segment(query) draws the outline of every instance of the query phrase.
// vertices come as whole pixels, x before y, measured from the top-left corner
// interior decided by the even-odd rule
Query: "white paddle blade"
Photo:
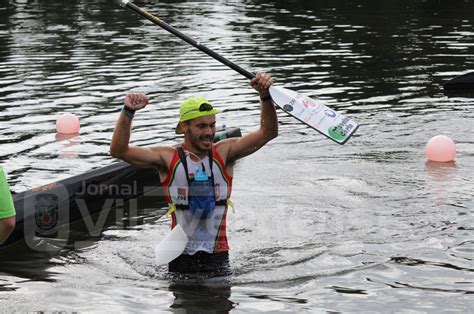
[[[273,102],[287,113],[331,139],[339,144],[343,144],[354,134],[358,127],[357,123],[348,117],[337,112],[327,107],[324,103],[319,100],[315,100],[302,94],[285,88],[272,86],[269,89]]]
[[[155,254],[157,267],[158,266],[167,264],[179,256],[184,250],[189,240],[186,234],[182,228],[178,223],[165,237],[155,248]]]

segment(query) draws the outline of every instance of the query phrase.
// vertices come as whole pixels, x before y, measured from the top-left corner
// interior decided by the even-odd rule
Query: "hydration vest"
[[[216,205],[227,205],[227,199],[222,199],[216,202],[214,181],[213,164],[214,164],[212,150],[209,151],[208,156],[208,162],[210,170],[210,178],[207,174],[205,164],[203,163],[198,167],[192,176],[189,173],[186,157],[182,147],[177,148],[180,160],[184,167],[188,183],[188,204],[175,205],[176,209],[186,210],[190,210],[194,218],[205,219],[212,213]]]
[[[172,229],[178,222],[190,239],[183,254],[191,255],[199,251],[204,251],[210,253],[224,252],[229,250],[226,233],[226,228],[227,202],[230,198],[232,182],[232,177],[227,174],[224,163],[214,146],[207,156],[198,162],[193,161],[189,155],[186,156],[184,144],[175,151],[169,167],[167,177],[162,183],[165,198],[169,205],[172,218]],[[206,173],[207,177],[211,183],[211,192],[207,191],[207,196],[211,196],[215,204],[214,208],[203,215],[192,211],[190,207],[190,190],[195,179],[196,172],[199,168]]]

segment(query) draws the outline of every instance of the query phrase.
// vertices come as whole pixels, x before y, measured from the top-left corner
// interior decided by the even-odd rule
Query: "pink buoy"
[[[456,155],[456,147],[454,141],[450,137],[443,135],[438,135],[431,138],[428,142],[425,149],[427,160],[435,162],[449,162],[453,161]]]
[[[78,117],[73,114],[69,113],[64,113],[57,119],[56,124],[56,129],[58,133],[69,134],[79,133],[80,127],[80,122]]]

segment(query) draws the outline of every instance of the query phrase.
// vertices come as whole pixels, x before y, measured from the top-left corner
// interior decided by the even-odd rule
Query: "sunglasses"
[[[202,103],[199,108],[200,109],[192,109],[184,113],[183,116],[195,111],[204,112],[210,111],[214,109],[212,105],[207,103]]]
[[[209,111],[213,110],[213,106],[210,104],[206,103],[202,103],[199,108],[199,111],[202,112]]]

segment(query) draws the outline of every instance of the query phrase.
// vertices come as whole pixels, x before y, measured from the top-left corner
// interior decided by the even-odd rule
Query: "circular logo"
[[[56,195],[47,193],[45,194],[41,193],[35,196],[35,217],[37,230],[35,231],[41,234],[46,234],[47,232],[54,231],[57,224],[59,215],[58,210],[58,198]]]
[[[283,109],[288,112],[289,112],[293,111],[293,107],[291,105],[287,104],[283,106]]]
[[[347,135],[346,133],[341,127],[337,126],[333,126],[328,129],[328,133],[331,138],[337,141],[340,141],[344,139]]]
[[[326,116],[332,118],[336,117],[336,113],[333,111],[329,109],[326,109],[324,112]]]

